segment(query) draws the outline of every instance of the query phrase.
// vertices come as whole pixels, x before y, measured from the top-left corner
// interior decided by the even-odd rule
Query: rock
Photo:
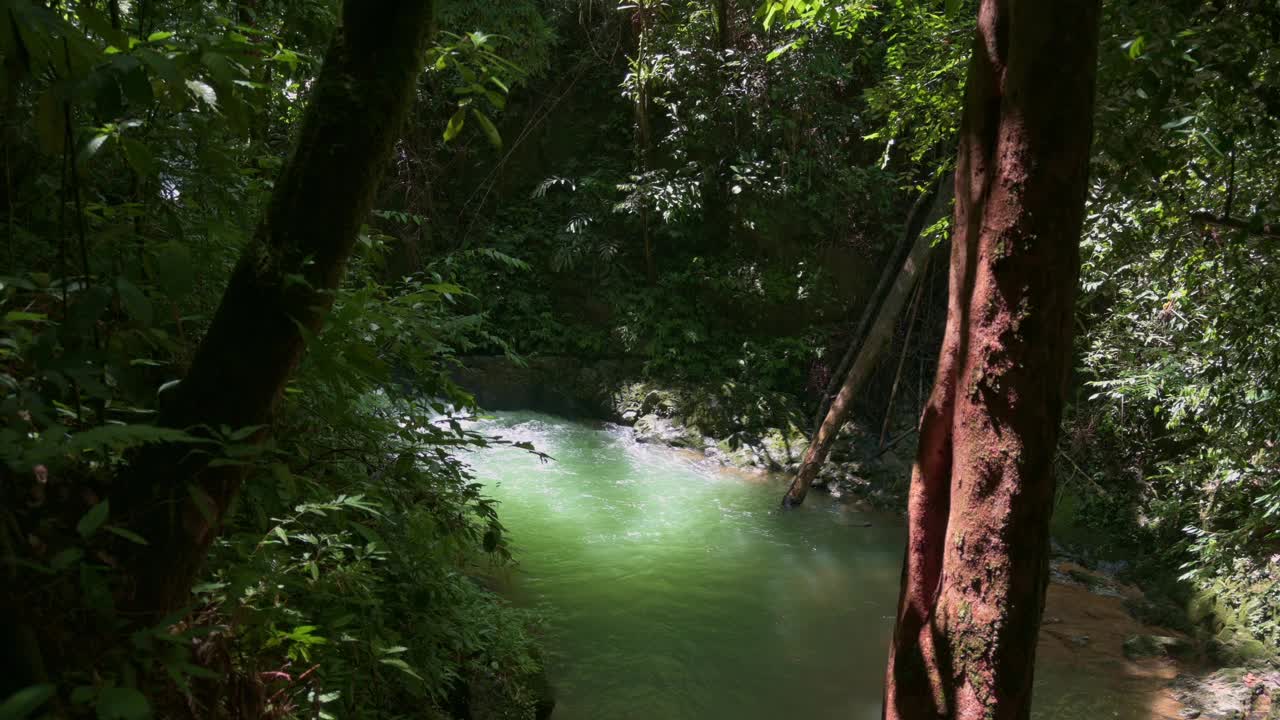
[[[634,426],[636,441],[642,443],[652,443],[669,444],[670,440],[674,438],[676,434],[669,421],[651,413],[638,418]]]
[[[644,397],[639,411],[641,415],[655,414],[661,417],[670,417],[675,414],[676,404],[674,394],[668,391],[650,390]]]
[[[1274,650],[1269,650],[1265,644],[1255,638],[1249,638],[1242,641],[1238,642],[1235,648],[1236,655],[1243,661],[1248,662],[1256,662],[1268,659],[1274,654]]]
[[[1068,584],[1081,585],[1094,594],[1107,597],[1122,598],[1123,594],[1110,578],[1092,573],[1080,567],[1074,567],[1068,564],[1062,566],[1054,567],[1051,574],[1055,579]]]
[[[633,424],[638,420],[638,413],[633,410],[629,410],[621,414],[622,423]]]
[[[1131,660],[1149,657],[1184,657],[1192,652],[1194,646],[1188,639],[1169,636],[1145,635],[1131,635],[1123,642],[1123,651],[1125,656]]]
[[[1131,565],[1128,561],[1122,560],[1101,560],[1096,563],[1097,570],[1102,573],[1111,576],[1117,576],[1125,572],[1130,569]]]
[[[1199,709],[1193,708],[1185,708],[1180,711],[1179,716],[1188,720],[1194,720],[1200,717],[1202,713]]]
[[[1239,720],[1260,718],[1259,689],[1265,694],[1268,687],[1275,687],[1280,680],[1273,672],[1256,673],[1247,668],[1226,668],[1214,672],[1206,676],[1185,674],[1178,676],[1171,685],[1175,698],[1188,707],[1182,711],[1181,718],[1203,718],[1207,720]]]
[[[661,394],[655,390],[651,390],[646,395],[642,402],[641,408],[641,412],[645,414],[649,414],[654,412],[661,401]]]
[[[1092,641],[1088,635],[1080,635],[1078,636],[1072,636],[1069,638],[1069,642],[1076,647],[1085,647]]]

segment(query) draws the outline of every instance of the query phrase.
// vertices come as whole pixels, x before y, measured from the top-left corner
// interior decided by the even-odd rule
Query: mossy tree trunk
[[[968,81],[958,160],[948,319],[934,387],[925,412],[909,501],[908,544],[897,621],[887,670],[885,716],[888,720],[933,718],[1022,719],[1029,717],[1035,650],[1047,582],[1048,529],[1054,489],[1052,465],[1068,372],[1090,146],[1100,1],[982,0]]]
[[[342,17],[313,88],[291,159],[277,180],[265,215],[234,269],[218,309],[186,376],[161,404],[162,423],[173,428],[243,428],[268,423],[274,405],[303,354],[308,337],[318,332],[329,310],[360,227],[370,211],[376,189],[413,98],[426,53],[433,12],[432,0],[384,0],[344,3]],[[244,478],[241,468],[209,466],[208,460],[184,447],[163,446],[136,457],[113,506],[131,515],[133,526],[149,540],[147,548],[131,559],[129,570],[136,584],[131,603],[133,610],[148,618],[184,606],[193,582]]]

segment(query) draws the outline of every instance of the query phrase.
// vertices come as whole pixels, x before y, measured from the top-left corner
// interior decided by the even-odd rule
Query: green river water
[[[549,672],[558,697],[554,720],[878,719],[883,673],[899,579],[904,535],[900,519],[866,514],[816,493],[799,510],[779,512],[780,478],[714,468],[694,454],[633,442],[630,429],[522,412],[501,414],[476,424],[476,429],[514,441],[529,441],[556,460],[544,463],[523,450],[507,447],[479,451],[467,458],[490,495],[501,501],[500,512],[520,565],[510,573],[508,592],[519,604],[544,610],[548,617]],[[1043,665],[1037,669],[1037,718],[1140,718],[1135,699],[1108,697],[1089,677]]]

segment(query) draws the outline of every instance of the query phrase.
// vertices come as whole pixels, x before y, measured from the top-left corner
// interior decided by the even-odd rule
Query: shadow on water
[[[865,513],[818,495],[797,511],[781,513],[776,508],[781,479],[714,468],[695,455],[633,442],[629,429],[517,411],[477,424],[480,431],[530,443],[557,459],[546,464],[524,451],[506,446],[477,452],[468,459],[489,493],[497,499],[521,565],[508,576],[507,589],[516,602],[545,610],[549,619],[549,669],[558,695],[557,720],[821,718],[869,720],[879,717],[883,671],[899,581],[903,534],[899,519]],[[1152,718],[1136,683],[1115,683],[1117,667],[1074,662],[1080,655],[1050,647],[1042,637],[1043,661],[1038,669],[1036,718]]]

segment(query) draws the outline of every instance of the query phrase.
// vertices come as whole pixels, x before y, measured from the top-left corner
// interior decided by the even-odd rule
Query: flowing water
[[[509,591],[519,604],[544,610],[549,618],[549,671],[559,699],[554,720],[878,719],[883,673],[899,579],[904,535],[899,519],[860,512],[818,493],[797,511],[776,510],[782,487],[778,478],[729,471],[710,466],[693,454],[633,442],[630,429],[521,412],[505,413],[476,424],[476,429],[514,441],[528,441],[555,459],[545,463],[523,450],[504,446],[477,452],[468,458],[489,494],[501,501],[500,511],[520,564],[511,574]],[[1095,688],[1089,677],[1042,666],[1038,669],[1037,718],[1142,717]]]

